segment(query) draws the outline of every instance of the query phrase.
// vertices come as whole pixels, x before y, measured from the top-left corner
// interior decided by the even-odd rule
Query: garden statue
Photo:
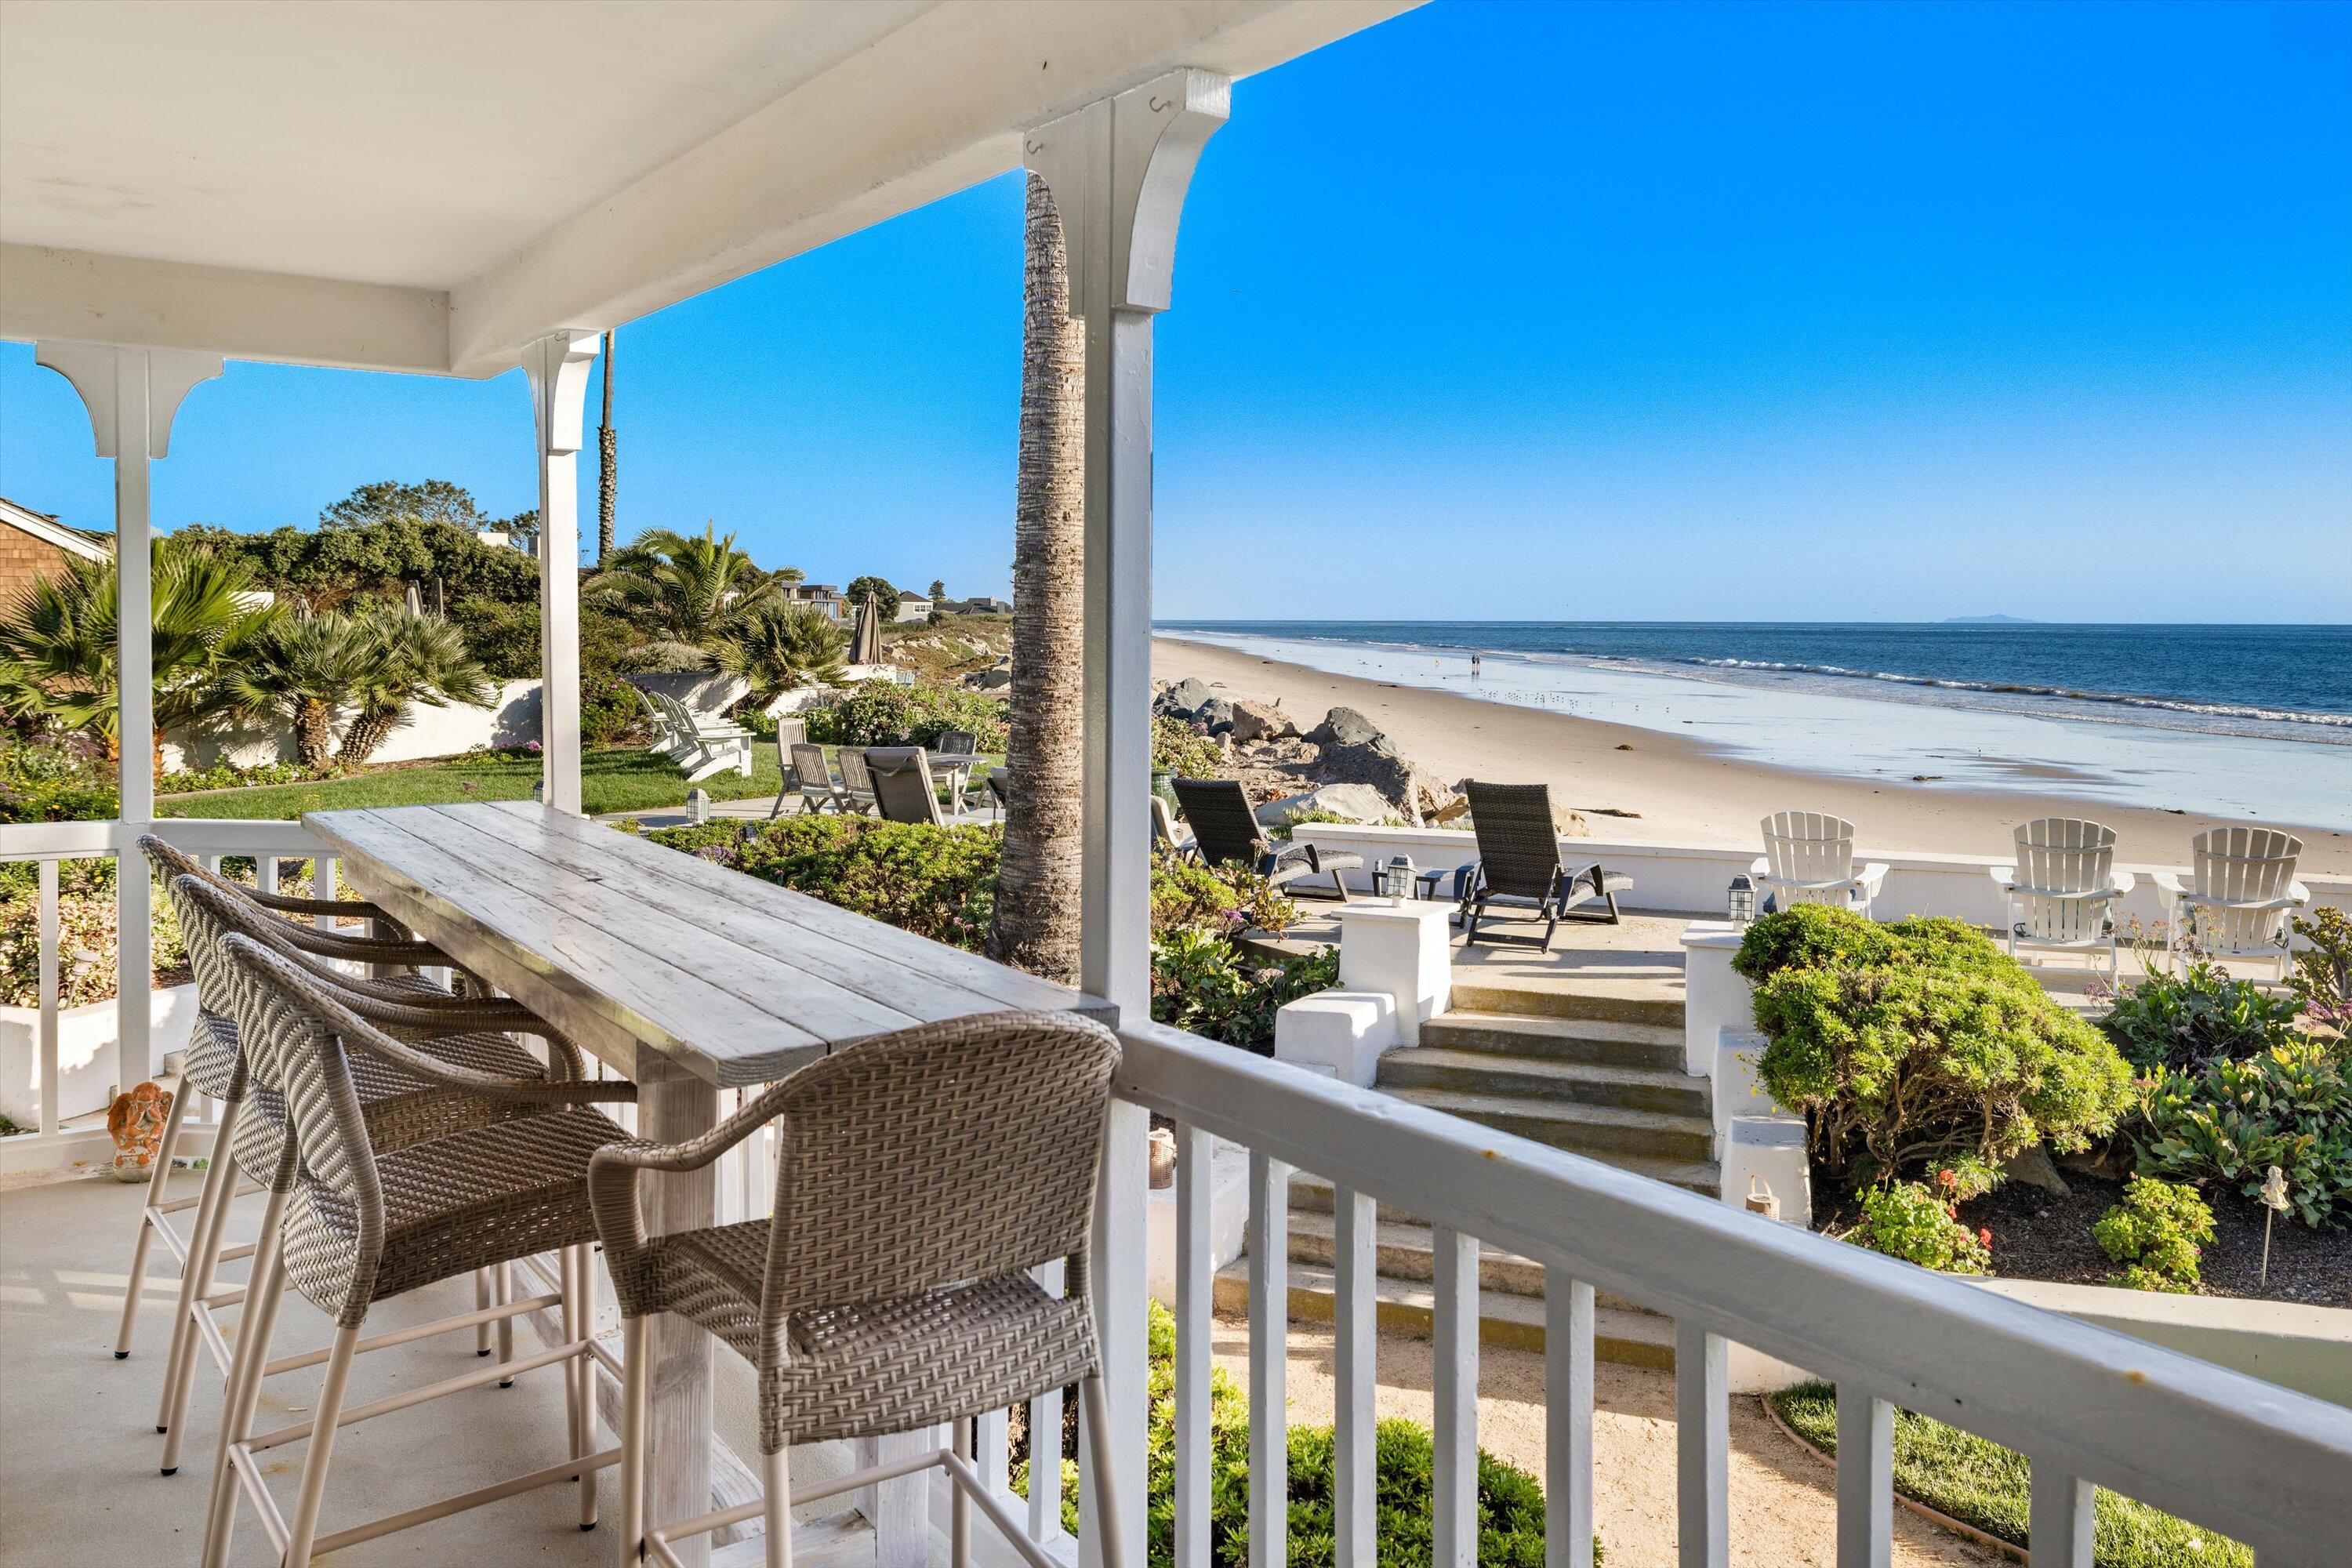
[[[152,1162],[158,1157],[173,1102],[173,1094],[151,1080],[116,1097],[108,1111],[107,1127],[116,1147],[111,1168],[115,1178],[125,1183],[145,1182],[151,1179]]]

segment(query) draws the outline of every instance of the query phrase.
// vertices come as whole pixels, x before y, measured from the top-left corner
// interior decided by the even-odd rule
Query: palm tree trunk
[[[315,772],[323,768],[327,761],[331,740],[331,710],[326,703],[305,702],[298,713],[295,725],[299,763],[305,769]]]
[[[346,731],[339,753],[339,761],[346,766],[362,765],[396,727],[403,712],[399,707],[362,709]]]
[[[597,563],[600,569],[609,566],[614,545],[614,518],[616,474],[616,437],[612,422],[614,332],[608,331],[603,334],[602,414],[598,434],[599,448],[598,492],[598,545]]]
[[[1057,980],[1076,981],[1079,971],[1083,786],[1084,327],[1071,317],[1066,253],[1061,222],[1047,186],[1033,174],[1026,184],[1024,353],[1016,500],[1008,809],[990,952],[1005,962]]]

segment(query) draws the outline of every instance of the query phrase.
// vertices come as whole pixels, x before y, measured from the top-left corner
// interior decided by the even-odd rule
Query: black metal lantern
[[[1730,881],[1728,894],[1728,915],[1735,926],[1743,928],[1752,923],[1756,917],[1757,905],[1755,887],[1749,876],[1743,873],[1735,876]]]
[[[1388,898],[1394,904],[1402,905],[1412,897],[1415,877],[1413,863],[1408,857],[1401,854],[1393,857],[1377,869],[1374,876],[1375,894]]]

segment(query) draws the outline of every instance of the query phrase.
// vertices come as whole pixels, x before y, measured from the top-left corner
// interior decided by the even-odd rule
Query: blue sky
[[[1191,191],[1171,310],[1158,324],[1158,611],[1171,616],[1904,619],[1990,612],[2077,620],[2352,621],[2352,12],[2316,6],[1486,5],[1443,1],[1241,85]],[[760,559],[837,583],[866,570],[961,594],[1007,590],[1018,372],[1020,184],[1008,176],[623,328],[616,384],[623,525],[734,529]],[[244,364],[191,396],[154,482],[159,523],[300,524],[357,484],[382,478],[455,479],[500,512],[534,505],[527,395],[517,374],[478,384]],[[0,344],[0,494],[89,526],[110,524],[110,487],[67,386]]]

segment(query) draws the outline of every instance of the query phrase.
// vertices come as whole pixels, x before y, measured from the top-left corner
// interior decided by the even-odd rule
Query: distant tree
[[[489,525],[507,533],[511,545],[527,556],[536,559],[541,532],[539,514],[536,509],[531,509]]]
[[[285,721],[293,731],[299,765],[313,771],[323,769],[329,761],[336,710],[349,704],[373,656],[373,640],[364,622],[333,610],[320,615],[283,618],[257,638],[228,679],[239,710],[254,717]]]
[[[607,330],[603,335],[601,384],[602,413],[598,433],[599,453],[597,515],[598,521],[596,565],[600,569],[609,566],[614,548],[614,526],[616,490],[616,436],[612,423],[614,331]]]
[[[646,641],[666,640],[710,649],[725,623],[754,607],[773,591],[773,581],[735,545],[735,535],[715,536],[715,525],[707,524],[703,536],[686,536],[668,530],[649,530],[614,555],[611,568],[590,578],[584,594],[591,602],[630,618]]]
[[[441,617],[402,610],[375,612],[362,626],[364,639],[360,669],[351,698],[356,712],[341,741],[338,760],[350,766],[365,763],[415,706],[445,707],[454,702],[486,708],[495,700],[498,689],[470,655],[461,632]]]
[[[490,521],[480,510],[468,490],[446,480],[431,479],[415,485],[383,480],[357,488],[347,497],[321,510],[319,521],[322,527],[340,528],[362,527],[399,520],[444,522],[471,530],[488,525]]]
[[[777,568],[771,575],[771,581],[781,585],[797,585],[806,581],[806,574],[801,569],[793,565]]]
[[[184,527],[169,536],[176,546],[238,565],[272,592],[318,611],[342,606],[348,600],[397,602],[413,583],[429,598],[437,581],[451,611],[480,598],[508,605],[536,605],[540,573],[531,555],[482,543],[472,528],[440,519],[404,516],[310,529],[283,528],[261,534],[247,534],[201,523]]]
[[[843,675],[844,634],[838,625],[814,605],[768,601],[730,622],[710,651],[714,668],[746,679],[754,699],[765,699],[805,686],[838,684]]]
[[[943,580],[934,579],[929,586],[929,596],[935,605],[946,598],[946,589]]]
[[[0,701],[15,710],[102,738],[110,756],[120,757],[118,647],[119,588],[115,563],[75,561],[58,576],[38,579],[16,603],[0,611]],[[151,546],[154,734],[148,739],[159,762],[163,732],[193,727],[235,707],[235,695],[223,675],[246,657],[255,639],[279,617],[276,605],[259,602],[254,580],[242,565],[158,537]]]
[[[886,625],[894,620],[902,595],[883,577],[867,574],[851,580],[845,592],[851,612],[856,614],[869,595],[875,599],[880,621]]]

